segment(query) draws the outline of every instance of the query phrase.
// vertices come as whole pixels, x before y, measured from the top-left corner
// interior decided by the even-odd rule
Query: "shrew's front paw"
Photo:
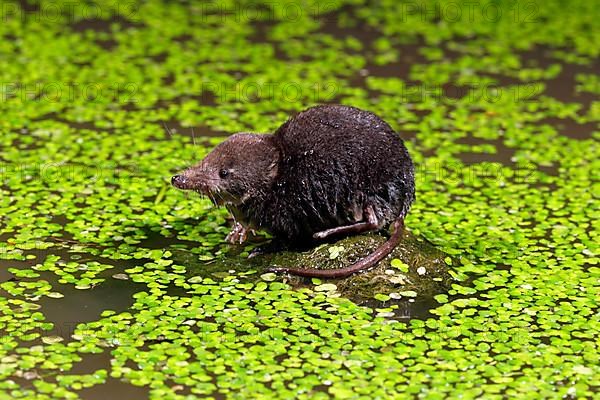
[[[246,240],[248,233],[248,229],[241,224],[236,222],[230,233],[227,235],[226,240],[227,241],[232,244],[242,244]]]

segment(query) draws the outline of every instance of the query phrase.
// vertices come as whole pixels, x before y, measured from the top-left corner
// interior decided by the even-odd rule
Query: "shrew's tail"
[[[278,273],[286,273],[306,277],[329,278],[345,278],[357,272],[371,268],[388,255],[399,244],[404,228],[404,218],[400,217],[393,223],[393,232],[387,241],[381,245],[373,252],[356,262],[347,267],[336,269],[323,270],[311,268],[270,268],[268,271]]]

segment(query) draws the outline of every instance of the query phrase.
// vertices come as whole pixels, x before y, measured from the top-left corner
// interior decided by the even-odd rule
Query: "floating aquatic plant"
[[[548,2],[418,3],[340,1],[225,2],[182,4],[158,0],[127,4],[100,1],[96,6],[68,2],[5,3],[0,45],[0,332],[0,397],[30,399],[85,398],[88,393],[109,393],[116,384],[139,388],[140,397],[181,399],[210,397],[247,398],[591,398],[600,390],[598,226],[600,103],[598,96],[598,7],[592,2]],[[417,165],[417,200],[405,223],[416,240],[430,241],[441,253],[410,251],[395,255],[359,281],[296,281],[266,273],[245,257],[254,244],[233,250],[222,242],[228,230],[227,211],[213,207],[208,200],[169,189],[170,174],[197,161],[227,134],[239,131],[272,132],[294,111],[322,102],[342,102],[375,111],[401,132]],[[351,241],[326,246],[312,255],[322,264],[343,262],[359,248]],[[419,279],[433,281],[431,292],[414,285]]]

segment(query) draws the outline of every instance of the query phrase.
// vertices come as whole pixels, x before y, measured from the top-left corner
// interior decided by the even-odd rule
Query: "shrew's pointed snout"
[[[179,189],[185,189],[186,187],[186,183],[187,179],[186,178],[184,175],[175,175],[171,178],[171,182],[173,186]]]

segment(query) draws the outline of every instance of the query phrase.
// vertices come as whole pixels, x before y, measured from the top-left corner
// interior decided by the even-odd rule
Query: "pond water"
[[[5,2],[1,32],[0,216],[0,398],[310,398],[593,398],[600,389],[598,227],[600,108],[600,14],[593,2],[516,2],[319,2],[181,3],[154,1],[136,3]],[[231,132],[271,132],[295,112],[318,103],[343,103],[371,110],[389,122],[405,140],[417,167],[417,200],[406,221],[409,231],[401,247],[370,273],[337,282],[265,275],[263,269],[274,262],[347,263],[383,237],[373,235],[332,243],[306,253],[248,259],[248,252],[269,238],[261,234],[246,245],[233,247],[223,243],[231,222],[225,210],[212,207],[208,200],[170,188],[170,176],[203,156]]]

